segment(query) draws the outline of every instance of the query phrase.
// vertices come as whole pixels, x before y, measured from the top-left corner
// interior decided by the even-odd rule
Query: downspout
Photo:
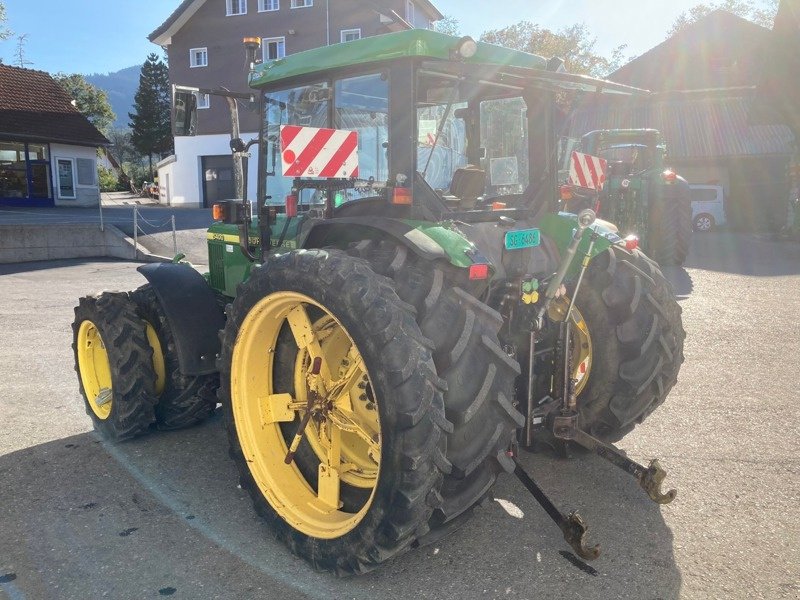
[[[327,41],[325,45],[330,46],[330,0],[326,0],[326,29]]]

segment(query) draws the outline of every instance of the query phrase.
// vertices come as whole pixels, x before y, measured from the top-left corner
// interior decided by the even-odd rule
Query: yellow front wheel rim
[[[164,355],[160,341],[154,327],[148,322],[146,322],[146,334],[147,340],[153,352],[153,367],[156,375],[155,390],[157,396],[161,396],[165,388],[166,378],[166,368]]]
[[[588,384],[591,371],[593,357],[591,336],[587,323],[580,310],[575,305],[571,313],[571,327],[572,337],[571,341],[573,372],[573,377],[576,381],[575,388],[576,395],[580,394]],[[565,295],[553,301],[547,313],[553,321],[563,321],[567,312],[570,301]]]
[[[86,320],[81,323],[78,333],[77,346],[78,364],[80,376],[86,399],[90,408],[97,417],[102,420],[108,419],[111,413],[113,402],[113,389],[110,365],[106,348],[98,328],[93,322]]]
[[[307,296],[294,292],[277,292],[262,299],[250,311],[241,326],[234,347],[231,366],[231,408],[240,445],[256,485],[280,517],[300,532],[319,539],[335,539],[351,531],[364,519],[375,497],[380,467],[381,439],[378,401],[373,395],[372,381],[356,344],[341,322],[321,304]],[[297,463],[297,457],[288,465],[285,461],[292,438],[285,433],[287,427],[294,434],[298,421],[306,414],[310,397],[313,405],[312,417],[304,434],[319,461],[316,472],[316,482],[307,480]],[[291,343],[298,349],[294,367],[295,394],[276,388],[273,374],[278,343]],[[342,498],[342,483],[369,491],[368,498],[356,507],[345,507]],[[278,338],[285,327],[291,332],[291,342]]]

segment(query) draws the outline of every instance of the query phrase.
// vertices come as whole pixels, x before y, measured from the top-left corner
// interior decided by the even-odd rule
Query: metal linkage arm
[[[634,477],[652,500],[660,504],[667,504],[673,501],[677,494],[676,490],[672,489],[665,493],[661,493],[661,486],[667,474],[656,458],[646,467],[630,459],[614,447],[599,440],[579,429],[572,432],[571,440],[598,455]]]
[[[566,515],[562,514],[525,470],[515,457],[515,467],[514,474],[539,503],[551,518],[560,528],[566,541],[583,560],[595,560],[600,554],[600,545],[587,546],[585,537],[588,530],[588,526],[576,510]]]

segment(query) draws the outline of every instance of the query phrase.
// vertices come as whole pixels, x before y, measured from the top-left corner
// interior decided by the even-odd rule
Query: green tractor
[[[688,182],[666,166],[666,145],[660,133],[653,129],[616,129],[592,131],[584,135],[579,142],[580,152],[599,157],[607,162],[606,182],[600,194],[594,194],[577,186],[562,186],[562,198],[569,210],[578,210],[582,207],[592,207],[600,217],[616,225],[623,236],[636,235],[645,251],[660,264],[666,266],[683,265],[688,254],[693,226],[690,188]]]
[[[514,473],[543,506],[581,558],[596,558],[600,547],[586,545],[586,525],[577,513],[561,513],[518,461],[519,448],[545,444],[562,451],[577,443],[630,473],[654,501],[668,503],[676,494],[659,490],[665,473],[657,461],[641,466],[612,446],[660,405],[676,382],[683,355],[682,312],[657,264],[612,231],[595,223],[592,211],[558,214],[555,96],[564,92],[635,94],[644,91],[562,72],[556,61],[426,30],[411,30],[305,52],[266,64],[255,64],[257,41],[248,40],[251,93],[200,90],[258,104],[262,121],[259,138],[247,143],[238,138],[236,110],[232,140],[236,178],[241,190],[241,161],[257,145],[259,181],[255,210],[245,198],[215,205],[216,222],[208,231],[209,272],[204,275],[180,262],[139,267],[149,283],[132,293],[105,293],[80,299],[73,328],[76,369],[87,411],[100,433],[113,440],[197,423],[222,403],[232,456],[242,485],[281,541],[316,569],[342,574],[364,573],[408,549],[433,541],[461,525],[503,472]],[[175,134],[192,134],[197,120],[193,91],[175,91]]]

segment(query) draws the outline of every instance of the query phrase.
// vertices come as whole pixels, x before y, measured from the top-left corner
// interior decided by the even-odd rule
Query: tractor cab
[[[252,97],[261,105],[262,131],[257,141],[232,143],[232,148],[258,146],[259,176],[258,209],[250,214],[248,202],[219,211],[222,223],[211,230],[218,238],[238,235],[247,260],[263,261],[271,248],[321,243],[332,227],[319,221],[350,219],[347,228],[359,237],[379,228],[398,231],[412,222],[440,222],[497,223],[503,216],[516,222],[529,222],[534,216],[558,211],[555,119],[557,94],[645,94],[644,90],[563,72],[563,62],[426,30],[411,30],[308,51],[264,64],[252,62],[249,82],[253,91],[235,96]],[[178,92],[175,103],[183,111],[174,122],[187,125],[175,134],[193,132],[192,91]],[[260,250],[249,242],[258,237]],[[392,225],[375,219],[393,220]]]

